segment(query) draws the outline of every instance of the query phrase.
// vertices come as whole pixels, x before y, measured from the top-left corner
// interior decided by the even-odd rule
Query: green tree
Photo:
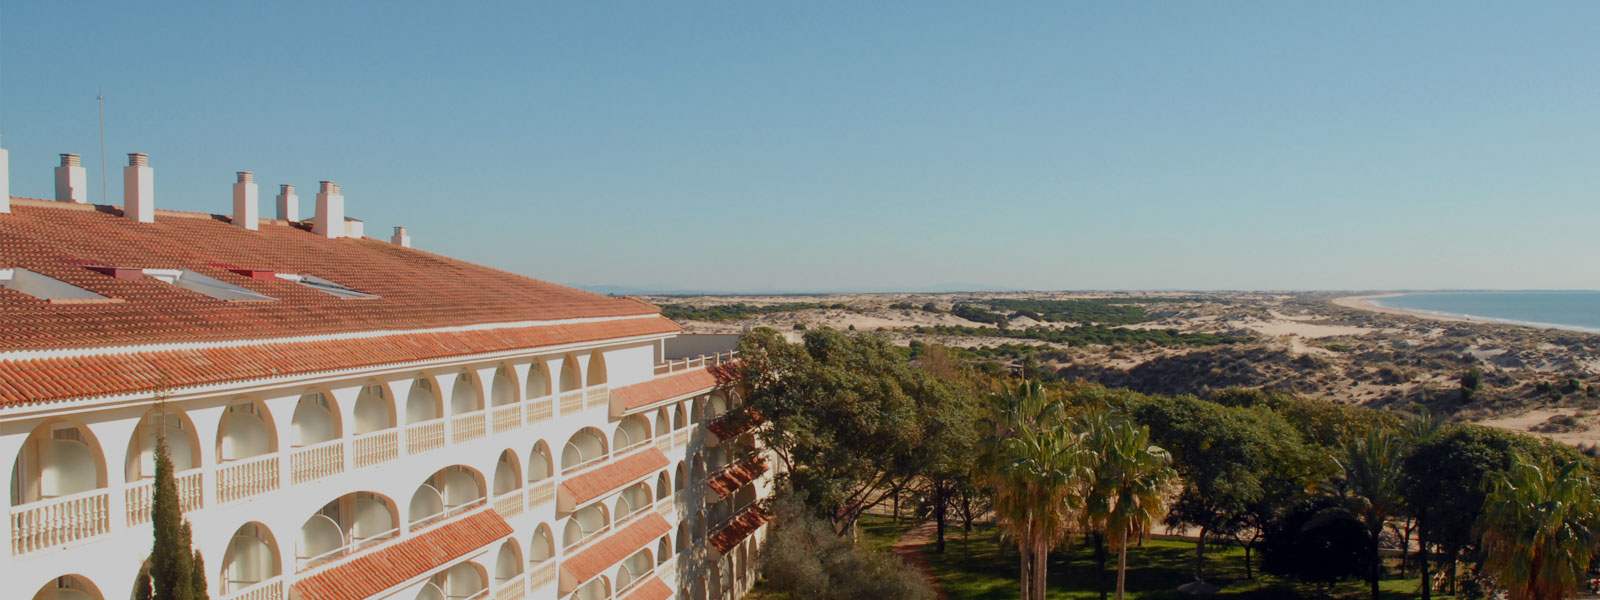
[[[1050,397],[1039,382],[1023,382],[995,399],[994,413],[989,420],[991,436],[987,439],[985,460],[992,466],[993,507],[998,524],[1018,545],[1020,563],[1021,595],[1022,600],[1042,600],[1045,596],[1049,551],[1066,537],[1070,524],[1081,508],[1081,487],[1087,471],[1086,448],[1079,437],[1068,429],[1063,405]]]
[[[1507,472],[1492,474],[1487,481],[1487,492],[1483,513],[1477,527],[1482,537],[1487,568],[1506,589],[1510,600],[1555,600],[1573,597],[1584,577],[1591,558],[1600,546],[1595,534],[1600,530],[1600,505],[1587,473],[1577,460],[1558,465],[1548,458],[1530,459],[1518,454]]]
[[[836,534],[827,522],[816,517],[796,495],[785,490],[780,492],[774,504],[775,517],[772,535],[762,551],[762,575],[772,589],[781,591],[779,596],[797,599],[842,600],[869,598],[884,600],[929,600],[935,595],[923,576],[899,559],[884,552],[874,552]]]
[[[1290,507],[1282,516],[1267,527],[1262,548],[1262,571],[1320,586],[1325,591],[1337,583],[1361,575],[1366,568],[1367,537],[1364,525],[1333,498],[1316,497],[1303,500]]]
[[[1122,419],[1115,419],[1103,410],[1086,414],[1078,420],[1091,456],[1093,474],[1084,508],[1085,520],[1107,533],[1113,551],[1118,554],[1116,598],[1122,600],[1125,593],[1127,547],[1131,541],[1142,540],[1153,524],[1164,516],[1166,496],[1178,473],[1169,466],[1171,458],[1165,450],[1150,443],[1148,427],[1133,425]]]
[[[1401,515],[1405,504],[1402,489],[1404,445],[1400,437],[1380,429],[1372,429],[1364,439],[1346,446],[1344,454],[1338,461],[1343,476],[1334,485],[1347,510],[1362,521],[1368,536],[1368,547],[1366,573],[1372,599],[1379,600],[1379,582],[1382,572],[1380,545],[1382,532],[1389,519]]]
[[[199,552],[191,549],[192,543],[190,526],[183,517],[171,460],[164,433],[158,433],[155,454],[155,477],[152,515],[153,541],[148,567],[141,572],[140,581],[136,582],[136,594],[143,594],[148,590],[154,600],[208,600],[203,567]]]

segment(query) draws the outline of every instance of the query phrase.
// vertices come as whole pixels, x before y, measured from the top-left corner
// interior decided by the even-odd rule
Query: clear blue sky
[[[910,3],[624,2],[533,3],[271,2],[145,3],[0,1],[0,133],[11,154],[12,194],[50,198],[58,152],[83,153],[99,201],[95,93],[105,93],[111,204],[121,204],[120,168],[134,150],[151,154],[160,208],[227,213],[234,170],[254,170],[266,199],[280,183],[296,183],[308,212],[318,179],[342,184],[350,213],[383,238],[393,225],[409,225],[418,247],[559,282],[710,289],[886,289],[956,282],[1036,289],[1139,288],[1264,289],[1441,288],[1600,288],[1600,3],[1372,2]]]

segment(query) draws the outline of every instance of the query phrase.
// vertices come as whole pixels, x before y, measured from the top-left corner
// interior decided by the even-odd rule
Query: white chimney
[[[248,230],[259,230],[258,187],[254,181],[252,172],[237,172],[237,181],[233,186],[233,223]]]
[[[404,226],[396,226],[391,240],[393,244],[401,247],[410,248],[411,246],[411,240]]]
[[[9,158],[8,151],[0,147],[0,214],[10,213],[9,178]]]
[[[345,236],[351,238],[360,239],[364,238],[364,222],[360,220],[346,217],[345,222],[346,227]]]
[[[321,181],[320,190],[316,197],[316,213],[313,225],[313,232],[331,239],[342,237],[345,233],[344,214],[344,199],[337,184],[329,181]]]
[[[87,204],[87,195],[86,172],[82,166],[80,156],[76,154],[60,154],[61,164],[55,168],[55,192],[57,201],[79,204]]]
[[[280,194],[276,197],[277,205],[277,210],[276,215],[277,219],[291,222],[295,222],[299,220],[298,211],[298,197],[295,192],[295,187],[291,184],[281,184],[280,189]]]
[[[154,204],[153,183],[153,170],[148,164],[148,155],[140,153],[129,153],[129,166],[124,168],[124,214],[127,218],[143,223],[153,223]]]

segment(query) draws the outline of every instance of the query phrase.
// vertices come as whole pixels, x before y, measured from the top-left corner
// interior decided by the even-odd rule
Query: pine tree
[[[152,600],[207,600],[203,562],[198,551],[191,550],[192,543],[190,525],[183,518],[172,464],[163,429],[158,435],[155,453],[155,481],[152,514],[153,544],[148,566],[136,586],[136,593],[144,593],[145,589],[153,590]]]

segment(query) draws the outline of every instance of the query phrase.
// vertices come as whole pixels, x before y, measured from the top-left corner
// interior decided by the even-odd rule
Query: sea
[[[1600,333],[1600,291],[1519,291],[1515,292],[1445,292],[1411,293],[1370,299],[1373,303],[1386,307],[1505,323],[1567,329]]]

